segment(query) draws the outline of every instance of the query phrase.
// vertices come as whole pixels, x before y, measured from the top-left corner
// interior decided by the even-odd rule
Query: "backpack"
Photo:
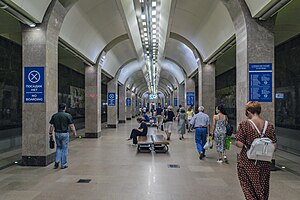
[[[226,131],[226,136],[232,136],[233,132],[233,127],[229,122],[227,115],[226,117],[226,121],[225,125]]]
[[[252,143],[250,148],[247,152],[247,155],[248,159],[264,161],[269,161],[269,163],[272,159],[275,148],[275,147],[271,139],[266,137],[264,137],[268,124],[267,120],[266,122],[265,120],[263,132],[261,134],[260,132],[255,124],[252,120],[249,120],[255,128],[257,132],[258,132],[260,137],[255,139]]]
[[[233,126],[228,122],[227,121],[226,128],[226,134],[227,136],[231,136],[233,133]]]

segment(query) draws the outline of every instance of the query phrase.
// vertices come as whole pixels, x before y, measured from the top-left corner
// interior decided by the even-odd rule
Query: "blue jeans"
[[[195,141],[197,149],[199,154],[202,153],[203,153],[204,156],[205,154],[205,149],[203,149],[203,147],[205,144],[207,140],[207,128],[196,128],[195,137]]]
[[[67,132],[65,133],[55,133],[56,145],[56,158],[55,162],[59,163],[59,162],[61,163],[61,167],[63,167],[67,166],[68,147],[69,139],[69,133]]]

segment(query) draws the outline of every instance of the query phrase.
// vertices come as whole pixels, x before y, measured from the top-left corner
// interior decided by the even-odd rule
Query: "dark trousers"
[[[137,144],[137,136],[146,136],[146,134],[144,134],[144,133],[137,130],[138,129],[133,129],[130,136],[130,139],[133,139],[133,144]]]

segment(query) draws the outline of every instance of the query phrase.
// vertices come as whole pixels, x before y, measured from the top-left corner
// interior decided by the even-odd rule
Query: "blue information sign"
[[[126,100],[126,106],[129,107],[131,106],[131,100],[132,99],[128,98]]]
[[[187,105],[189,106],[193,106],[194,104],[195,95],[194,92],[188,92],[186,93]]]
[[[116,106],[116,94],[111,92],[112,93],[108,93],[108,106]]]
[[[272,102],[272,63],[252,63],[250,64],[249,65],[249,100],[251,101],[264,102]]]
[[[174,106],[178,106],[178,98],[174,98]]]
[[[24,103],[44,103],[44,67],[24,67]]]

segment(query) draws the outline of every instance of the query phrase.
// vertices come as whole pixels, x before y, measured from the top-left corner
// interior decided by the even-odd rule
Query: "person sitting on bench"
[[[149,110],[146,114],[145,112],[143,116],[144,118],[145,123],[146,122],[150,122],[150,116],[149,118],[150,113]]]
[[[138,117],[137,120],[140,124],[139,128],[137,129],[133,129],[129,138],[127,139],[129,140],[133,139],[133,143],[134,145],[137,144],[137,136],[146,136],[148,131],[146,123],[144,122],[144,118],[140,117]]]

